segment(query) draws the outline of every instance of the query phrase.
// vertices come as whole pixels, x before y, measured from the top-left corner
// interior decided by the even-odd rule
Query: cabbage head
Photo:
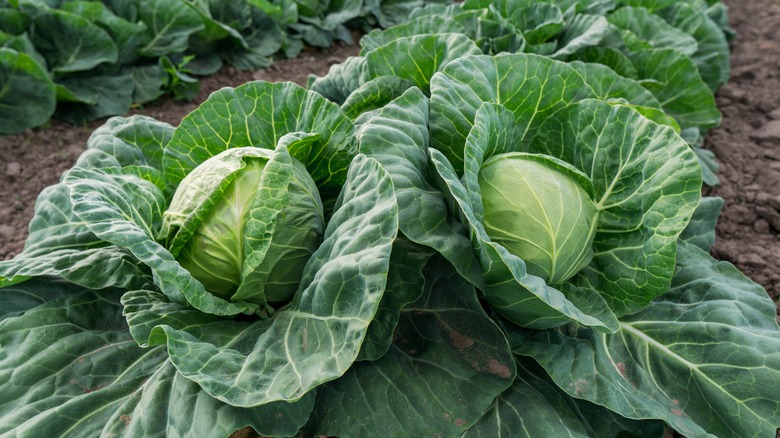
[[[580,182],[589,182],[584,174],[562,161],[541,155],[517,153],[506,153],[493,156],[485,162],[478,175],[483,204],[485,229],[493,241],[502,245],[511,253],[524,260],[528,273],[544,278],[548,284],[559,284],[569,279],[593,259],[592,243],[595,235],[598,212],[595,204]]]
[[[289,203],[280,210],[271,243],[261,263],[255,270],[262,279],[254,290],[237,294],[243,278],[246,256],[250,251],[251,233],[262,230],[247,225],[252,219],[252,212],[264,208],[267,201],[260,190],[266,165],[273,155],[271,150],[251,147],[229,149],[205,161],[184,178],[179,185],[163,218],[164,240],[171,242],[172,252],[181,265],[205,286],[208,291],[226,300],[244,300],[260,304],[280,302],[290,298],[296,290],[306,262],[321,242],[324,229],[323,207],[316,185],[304,166],[298,160],[291,159],[291,179],[288,187]]]

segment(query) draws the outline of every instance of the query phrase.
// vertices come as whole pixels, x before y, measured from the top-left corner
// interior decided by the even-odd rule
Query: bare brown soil
[[[705,194],[723,197],[725,204],[717,230],[718,236],[712,252],[715,257],[732,262],[744,273],[765,287],[776,301],[780,295],[780,156],[780,0],[724,0],[730,8],[730,22],[739,35],[732,45],[732,80],[719,91],[717,99],[724,116],[722,126],[708,134],[705,146],[715,152],[721,164],[721,187],[705,188]],[[10,259],[21,251],[27,233],[26,228],[32,216],[35,196],[46,186],[56,183],[62,172],[71,167],[82,150],[91,133],[103,120],[83,126],[74,126],[53,120],[50,126],[30,130],[18,135],[0,138],[0,260]],[[236,86],[251,80],[292,81],[304,85],[309,74],[325,74],[330,66],[358,52],[355,45],[342,45],[324,51],[307,50],[298,59],[279,61],[265,71],[248,72],[226,67],[217,74],[201,81],[202,91],[193,102],[183,102],[166,99],[132,111],[148,115],[175,125],[213,91],[225,86]]]
[[[745,274],[765,287],[776,303],[780,295],[780,192],[780,0],[724,0],[729,7],[730,23],[739,34],[732,44],[732,76],[730,82],[721,88],[717,96],[717,103],[723,114],[723,124],[707,137],[705,146],[714,151],[721,165],[719,173],[721,185],[704,193],[724,198],[725,203],[717,229],[717,237],[712,253],[716,258],[731,261]]]

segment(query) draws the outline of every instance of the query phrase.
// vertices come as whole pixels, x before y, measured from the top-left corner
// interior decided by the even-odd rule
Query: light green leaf
[[[595,97],[592,89],[586,85],[582,77],[570,65],[537,55],[523,54],[503,54],[495,56],[473,56],[461,58],[448,64],[442,72],[435,75],[431,81],[430,125],[430,146],[442,152],[458,172],[463,168],[463,148],[477,112],[484,102],[498,103],[514,113],[516,126],[523,134],[522,139],[531,139],[540,122],[554,111],[566,105],[588,97]]]
[[[419,89],[412,89],[385,107],[360,128],[358,139],[361,152],[378,160],[391,176],[399,206],[401,232],[413,242],[433,248],[451,262],[462,275],[478,287],[483,286],[480,268],[473,254],[464,226],[448,213],[447,199],[434,188],[428,176],[430,165],[427,149],[429,139],[428,128],[428,101]]]
[[[28,128],[38,126],[49,120],[56,107],[56,96],[54,86],[46,70],[28,55],[9,49],[0,47],[0,135],[10,134],[20,132]]]
[[[387,280],[391,248],[397,232],[398,212],[390,178],[375,160],[359,155],[352,165],[337,208],[327,228],[324,241],[309,261],[304,272],[299,289],[289,307],[274,314],[273,319],[256,321],[248,326],[225,348],[170,325],[160,325],[150,333],[150,343],[166,339],[171,360],[183,375],[199,384],[207,393],[234,406],[257,406],[280,400],[291,401],[299,399],[318,385],[341,376],[356,359],[370,323],[377,311]]]
[[[762,288],[745,277],[728,263],[715,261],[704,251],[683,241],[678,246],[677,269],[670,291],[642,312],[622,319],[619,333],[611,335],[576,326],[542,332],[527,331],[513,334],[512,343],[515,353],[532,357],[540,362],[558,386],[573,396],[600,404],[628,418],[641,419],[662,419],[686,437],[719,436],[772,436],[780,424],[780,407],[777,400],[777,382],[780,378],[780,330],[775,319],[775,305]]]
[[[200,311],[213,314],[232,315],[244,312],[250,313],[256,310],[257,305],[240,301],[230,302],[208,293],[204,286],[176,262],[173,255],[154,240],[161,225],[163,211],[167,208],[167,202],[161,190],[152,183],[133,175],[113,174],[99,171],[75,168],[63,179],[69,190],[73,210],[96,236],[105,241],[126,249],[153,271],[155,282],[164,294],[173,301],[181,303],[187,302]]]
[[[269,149],[275,148],[280,138],[289,133],[302,132],[320,134],[320,140],[313,144],[309,156],[301,160],[307,167],[312,177],[322,191],[329,193],[336,192],[345,180],[347,168],[355,152],[353,136],[354,128],[351,122],[336,105],[316,93],[308,91],[292,83],[270,83],[258,81],[248,83],[236,88],[224,88],[212,94],[209,99],[182,120],[166,149],[163,161],[168,182],[174,188],[190,171],[209,158],[229,148],[251,146]]]
[[[341,107],[342,110],[346,115],[354,120],[361,114],[381,108],[396,98],[402,95],[405,91],[414,86],[414,84],[408,80],[395,76],[380,76],[364,83],[350,94]]]
[[[619,28],[631,31],[634,35],[650,44],[654,48],[662,48],[675,49],[689,57],[698,51],[697,41],[693,37],[667,22],[662,18],[654,14],[647,9],[638,7],[622,7],[608,16],[608,21]]]
[[[466,159],[463,178],[459,180],[451,165],[437,150],[431,149],[430,154],[438,176],[438,187],[452,199],[461,219],[469,229],[473,250],[479,260],[485,283],[483,290],[486,299],[495,310],[515,323],[526,327],[541,328],[553,327],[575,320],[585,325],[596,326],[606,330],[615,330],[617,320],[602,298],[595,294],[576,288],[568,288],[562,291],[546,284],[544,279],[527,273],[525,262],[502,245],[491,240],[483,222],[483,203],[477,179],[483,162],[494,155],[524,150],[522,125],[515,122],[515,116],[507,109],[494,103],[485,103],[476,114],[474,125],[466,140],[465,153]]]
[[[96,236],[90,231],[85,222],[74,214],[67,187],[63,183],[45,188],[40,194],[36,203],[34,216],[29,226],[29,234],[23,251],[13,259],[0,262],[0,287],[22,281],[27,277],[58,276],[85,287],[97,289],[113,286],[124,288],[139,288],[149,283],[151,279],[147,268],[140,263],[126,250],[109,244]]]
[[[437,15],[425,15],[385,29],[375,29],[363,36],[360,40],[361,52],[361,56],[365,56],[369,52],[375,49],[399,38],[425,34],[450,33],[460,33],[465,34],[466,30],[462,25],[455,21],[446,19]]]
[[[578,71],[583,77],[588,85],[592,88],[599,99],[606,100],[618,100],[638,106],[650,108],[661,109],[661,104],[651,93],[634,80],[621,76],[607,66],[595,63],[586,63],[578,61],[573,61],[568,64]]]
[[[721,115],[716,106],[714,98],[710,90],[702,79],[695,64],[683,54],[671,49],[648,49],[633,53],[629,56],[637,69],[639,79],[641,84],[656,96],[666,112],[677,120],[681,128],[698,127],[704,129],[712,128],[718,126],[721,120]]]
[[[451,61],[464,56],[483,54],[473,41],[463,34],[453,33],[441,33],[433,35],[420,35],[398,38],[366,54],[367,79],[383,76],[396,76],[410,81],[427,93],[429,89],[429,84],[432,76],[443,68]]]
[[[563,58],[584,48],[598,45],[607,34],[609,30],[609,24],[605,17],[601,16],[585,14],[577,14],[566,26],[558,39],[558,44],[557,49],[552,55],[553,58]]]
[[[608,104],[597,100],[587,100],[562,109],[544,121],[532,143],[530,152],[547,154],[572,164],[588,176],[593,184],[596,204],[599,214],[593,246],[595,253],[593,261],[571,280],[578,286],[600,292],[618,316],[637,312],[668,289],[674,267],[677,237],[683,231],[700,199],[701,171],[695,156],[688,145],[669,127],[657,125],[629,107]]]
[[[510,385],[515,375],[514,361],[506,346],[503,334],[480,306],[475,290],[442,259],[433,259],[426,269],[425,291],[419,300],[402,311],[401,320],[393,337],[393,345],[385,356],[375,361],[357,363],[341,378],[319,389],[313,424],[312,436],[423,436],[435,433],[445,436],[459,435],[479,419],[495,397]]]
[[[504,14],[508,21],[521,31],[526,41],[530,44],[534,45],[543,43],[549,40],[559,33],[564,27],[563,15],[559,7],[550,3],[534,3],[524,8],[516,10],[509,15]]]
[[[362,56],[352,56],[347,58],[344,62],[336,64],[330,67],[328,74],[322,77],[318,77],[314,75],[310,75],[308,80],[307,87],[339,105],[343,104],[354,90],[358,89],[365,81],[366,59]]]
[[[728,81],[730,73],[730,65],[729,46],[726,37],[716,23],[706,15],[704,11],[699,11],[687,4],[678,1],[671,7],[661,12],[662,16],[672,25],[695,38],[698,44],[698,49],[691,57],[696,65],[703,79],[714,94],[720,85]]]
[[[199,14],[180,0],[138,0],[138,18],[146,25],[148,38],[144,45],[138,50],[142,56],[158,57],[173,53],[183,52],[187,49],[189,37],[204,28],[203,20]]]

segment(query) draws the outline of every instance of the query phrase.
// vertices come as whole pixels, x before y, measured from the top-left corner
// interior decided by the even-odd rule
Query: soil
[[[704,189],[704,194],[723,197],[725,203],[717,229],[717,237],[712,253],[716,258],[732,262],[745,274],[763,286],[776,301],[780,295],[780,208],[780,0],[724,0],[729,7],[730,23],[738,35],[732,44],[732,79],[718,91],[717,102],[724,116],[722,126],[710,132],[704,146],[714,151],[720,163],[721,186]],[[0,229],[0,260],[10,259],[21,251],[27,234],[26,228],[33,214],[34,199],[43,188],[57,182],[62,172],[71,167],[84,148],[90,133],[105,120],[99,120],[84,126],[73,126],[58,121],[17,135],[0,137]],[[357,53],[358,49],[355,44],[338,46],[325,50],[308,49],[297,59],[277,61],[270,69],[259,71],[241,71],[228,67],[201,81],[201,93],[191,103],[166,99],[131,111],[151,116],[175,125],[213,91],[225,86],[237,86],[250,80],[291,81],[304,85],[309,74],[325,74],[331,65]]]

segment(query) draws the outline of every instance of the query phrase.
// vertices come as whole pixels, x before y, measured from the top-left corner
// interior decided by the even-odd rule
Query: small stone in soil
[[[763,140],[777,139],[780,140],[780,120],[774,120],[764,125],[759,129],[753,132],[750,136],[756,139]]]
[[[20,175],[21,173],[21,164],[17,162],[11,162],[6,164],[6,176],[11,177],[15,177]]]
[[[16,233],[16,231],[14,227],[7,225],[0,225],[0,238],[7,240],[10,240]]]
[[[755,221],[753,225],[753,229],[758,233],[763,234],[769,234],[771,229],[770,226],[769,222],[763,219],[759,219]]]
[[[776,108],[778,109],[775,109],[768,114],[769,117],[776,120],[780,120],[780,108]]]

